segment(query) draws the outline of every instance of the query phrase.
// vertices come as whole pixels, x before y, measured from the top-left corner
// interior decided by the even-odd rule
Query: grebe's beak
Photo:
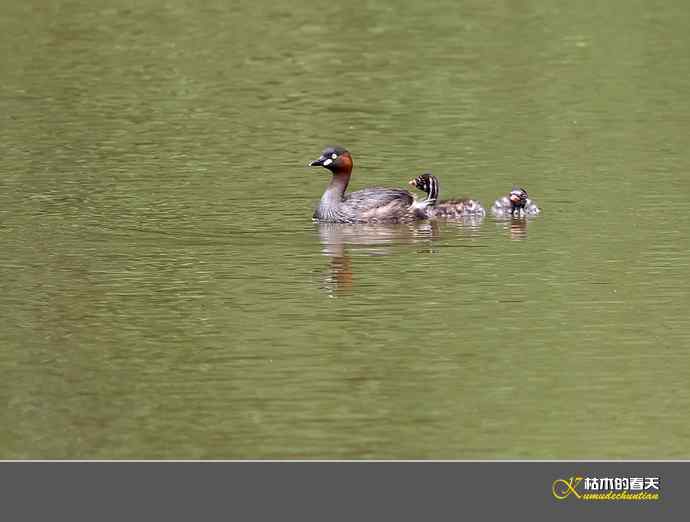
[[[413,179],[409,181],[408,184],[413,187],[416,188],[417,184],[416,186],[416,181],[417,180]]]
[[[520,198],[519,196],[515,194],[511,194],[509,198],[512,203],[515,204],[519,204],[520,202]]]
[[[320,156],[319,158],[308,163],[308,167],[321,166],[326,167],[330,165],[333,161],[331,158],[328,158],[324,156]]]

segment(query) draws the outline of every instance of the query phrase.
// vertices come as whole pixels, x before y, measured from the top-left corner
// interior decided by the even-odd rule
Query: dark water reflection
[[[330,258],[328,275],[325,280],[325,288],[334,295],[352,292],[353,286],[353,276],[351,256],[355,253],[359,255],[364,254],[374,256],[390,255],[401,245],[417,245],[427,252],[432,251],[432,242],[439,237],[439,228],[436,222],[421,222],[416,224],[382,225],[352,224],[334,224],[324,223],[316,225],[322,246],[322,251],[324,255]]]
[[[348,293],[353,289],[352,255],[362,255],[379,256],[395,254],[403,246],[413,247],[414,251],[421,254],[430,254],[440,251],[434,247],[434,242],[440,240],[443,236],[478,237],[484,217],[472,216],[462,220],[454,221],[438,220],[422,221],[412,224],[336,224],[324,223],[316,224],[324,255],[330,258],[329,269],[325,288],[334,295]],[[519,228],[524,231],[522,237],[527,233],[525,220],[516,220],[511,225],[511,235],[520,233],[513,231]]]

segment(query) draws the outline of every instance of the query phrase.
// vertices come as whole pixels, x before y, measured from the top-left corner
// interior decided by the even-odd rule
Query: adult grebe
[[[336,146],[326,148],[318,159],[310,162],[307,166],[321,166],[332,172],[332,178],[321,199],[313,217],[319,222],[342,223],[399,223],[415,221],[422,218],[412,195],[406,190],[390,188],[369,188],[345,194],[350,179],[353,166],[352,155],[343,147]]]

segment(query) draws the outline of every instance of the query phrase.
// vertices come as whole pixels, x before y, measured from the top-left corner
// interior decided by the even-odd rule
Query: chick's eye
[[[332,153],[331,155],[331,159],[335,160],[337,158],[337,154],[336,153]]]

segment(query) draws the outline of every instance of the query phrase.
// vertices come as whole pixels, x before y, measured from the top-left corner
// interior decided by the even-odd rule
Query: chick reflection
[[[352,260],[349,252],[354,251],[368,255],[388,255],[392,253],[397,245],[425,244],[424,252],[433,252],[431,242],[439,237],[439,231],[438,224],[431,222],[391,225],[345,224],[323,223],[317,225],[323,254],[329,257],[329,266],[324,282],[325,289],[332,296],[349,293],[353,287]]]
[[[516,217],[509,220],[503,221],[497,221],[497,224],[507,230],[508,230],[510,239],[518,241],[526,239],[527,237],[528,220],[524,217],[518,218]]]
[[[481,226],[484,220],[484,215],[470,215],[455,219],[440,219],[435,223],[443,223],[446,229],[453,229],[462,234],[463,237],[479,237],[481,234]]]

